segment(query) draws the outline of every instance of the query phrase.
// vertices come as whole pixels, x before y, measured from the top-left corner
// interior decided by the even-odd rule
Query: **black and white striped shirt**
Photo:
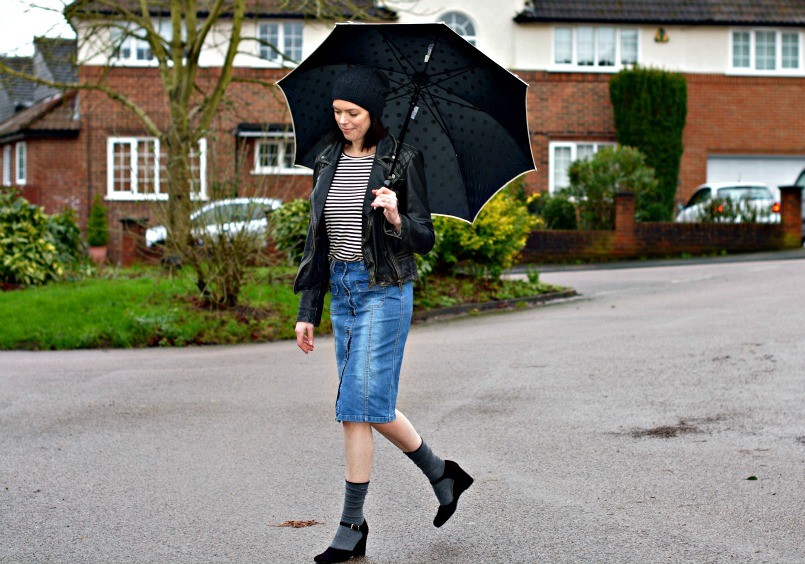
[[[363,260],[361,243],[363,203],[375,154],[359,157],[352,157],[342,153],[337,166],[324,208],[325,223],[330,245],[329,259],[350,262]]]

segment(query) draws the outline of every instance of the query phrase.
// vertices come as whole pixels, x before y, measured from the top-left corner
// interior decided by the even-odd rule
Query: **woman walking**
[[[368,526],[362,510],[369,485],[373,455],[373,429],[398,447],[421,469],[433,486],[439,505],[433,524],[440,528],[454,513],[460,496],[474,480],[453,461],[440,459],[430,449],[406,417],[395,408],[403,352],[411,321],[416,264],[413,253],[426,254],[434,245],[434,232],[426,192],[423,155],[404,143],[400,149],[392,186],[385,186],[399,142],[388,134],[381,120],[389,85],[386,75],[367,67],[352,67],[337,77],[332,90],[333,131],[327,146],[316,160],[309,227],[304,253],[293,289],[301,294],[296,330],[298,346],[306,355],[314,350],[314,327],[320,323],[325,293],[331,291],[331,311],[339,379],[334,418],[342,423],[345,454],[345,497],[341,522],[329,547],[313,559],[317,562],[342,562],[365,554]]]

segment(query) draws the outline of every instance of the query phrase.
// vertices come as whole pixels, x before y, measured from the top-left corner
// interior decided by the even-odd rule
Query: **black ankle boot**
[[[440,527],[451,518],[457,507],[458,500],[462,493],[467,490],[474,481],[472,477],[468,474],[456,463],[450,460],[445,460],[445,468],[443,476],[437,480],[430,483],[434,485],[446,479],[453,480],[452,490],[453,500],[448,504],[439,506],[438,510],[433,522],[434,526]]]
[[[340,522],[340,525],[354,530],[359,530],[361,533],[361,537],[352,550],[337,549],[329,546],[324,552],[314,557],[314,561],[320,563],[338,563],[347,561],[354,557],[365,555],[367,538],[369,530],[367,522],[365,520],[360,527],[350,523]]]

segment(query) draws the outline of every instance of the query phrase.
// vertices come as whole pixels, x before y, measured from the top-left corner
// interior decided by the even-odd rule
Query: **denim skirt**
[[[339,371],[339,385],[335,408],[337,421],[384,423],[394,421],[400,369],[405,345],[411,322],[413,303],[412,282],[393,286],[369,286],[369,273],[363,261],[353,262],[332,261],[330,271],[331,310],[337,366]]]

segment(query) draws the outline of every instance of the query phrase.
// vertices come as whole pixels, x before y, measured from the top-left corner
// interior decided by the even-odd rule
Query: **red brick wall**
[[[518,75],[529,84],[527,103],[529,128],[531,136],[533,153],[537,170],[524,176],[528,188],[533,191],[547,191],[549,184],[549,143],[553,141],[596,141],[615,142],[614,116],[609,98],[608,81],[610,76],[605,74],[553,73],[538,71],[516,71]]]
[[[85,153],[79,139],[27,139],[28,165],[28,187],[37,189],[38,203],[43,206],[48,213],[55,213],[70,207],[76,211],[81,219],[85,219],[88,208],[85,178]]]
[[[805,155],[805,112],[802,107],[805,96],[805,78],[729,77],[717,75],[687,75],[688,87],[688,111],[684,137],[685,150],[681,165],[678,201],[687,201],[697,186],[706,181],[707,154],[760,155]]]
[[[559,230],[540,230],[532,233],[522,254],[523,262],[558,262],[578,260],[599,260],[674,256],[682,254],[705,254],[725,251],[735,253],[786,249],[800,246],[800,199],[796,191],[788,191],[784,196],[782,204],[783,223],[769,224],[747,223],[741,224],[693,223],[646,223],[634,221],[634,197],[630,194],[617,194],[615,203],[616,211],[615,230],[607,231]]]
[[[26,144],[27,163],[26,170],[26,184],[18,187],[22,195],[31,202],[44,207],[47,213],[55,213],[71,207],[81,216],[85,208],[86,191],[81,189],[84,184],[84,153],[78,139],[45,139],[29,138],[24,140]],[[16,178],[16,142],[11,142],[12,172],[12,185]],[[3,146],[0,145],[0,160],[2,157]]]

